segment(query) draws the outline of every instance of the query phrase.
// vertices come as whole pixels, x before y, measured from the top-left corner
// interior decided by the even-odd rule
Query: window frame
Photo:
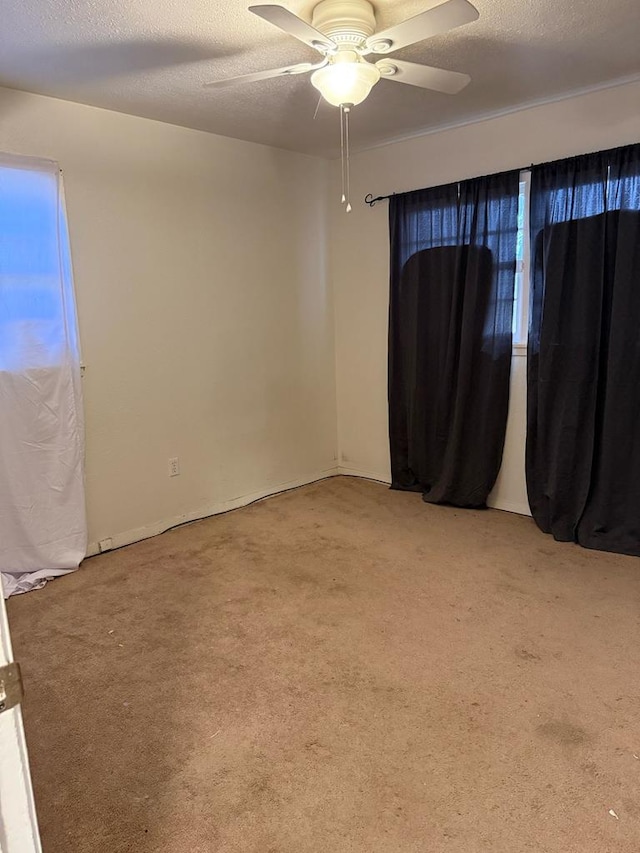
[[[531,260],[530,245],[530,203],[531,173],[530,168],[520,171],[520,183],[518,221],[518,255],[516,259],[516,270],[514,296],[513,340],[512,349],[512,355],[522,357],[527,357],[529,314],[530,290],[530,264]]]

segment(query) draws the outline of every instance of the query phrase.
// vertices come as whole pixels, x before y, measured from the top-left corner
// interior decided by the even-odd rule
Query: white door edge
[[[16,706],[7,711],[0,713],[0,853],[42,853],[31,781],[24,730],[20,706]],[[5,602],[0,593],[0,666],[11,663],[13,659]]]

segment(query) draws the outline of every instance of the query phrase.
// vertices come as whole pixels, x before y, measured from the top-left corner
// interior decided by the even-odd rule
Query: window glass
[[[57,364],[63,359],[70,343],[67,318],[69,301],[72,297],[69,248],[64,210],[60,197],[58,175],[55,170],[43,171],[0,164],[0,370],[20,370]]]

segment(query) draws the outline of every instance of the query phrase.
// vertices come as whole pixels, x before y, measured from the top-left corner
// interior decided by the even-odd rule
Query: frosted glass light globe
[[[337,57],[335,61],[313,73],[311,77],[311,82],[327,102],[335,106],[347,105],[354,106],[365,100],[372,88],[379,80],[381,75],[376,66],[359,59],[348,60]]]

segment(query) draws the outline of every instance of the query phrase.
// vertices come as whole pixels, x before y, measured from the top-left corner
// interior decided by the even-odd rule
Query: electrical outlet
[[[179,461],[178,457],[168,459],[169,473],[170,477],[178,476],[180,474],[180,470]]]

